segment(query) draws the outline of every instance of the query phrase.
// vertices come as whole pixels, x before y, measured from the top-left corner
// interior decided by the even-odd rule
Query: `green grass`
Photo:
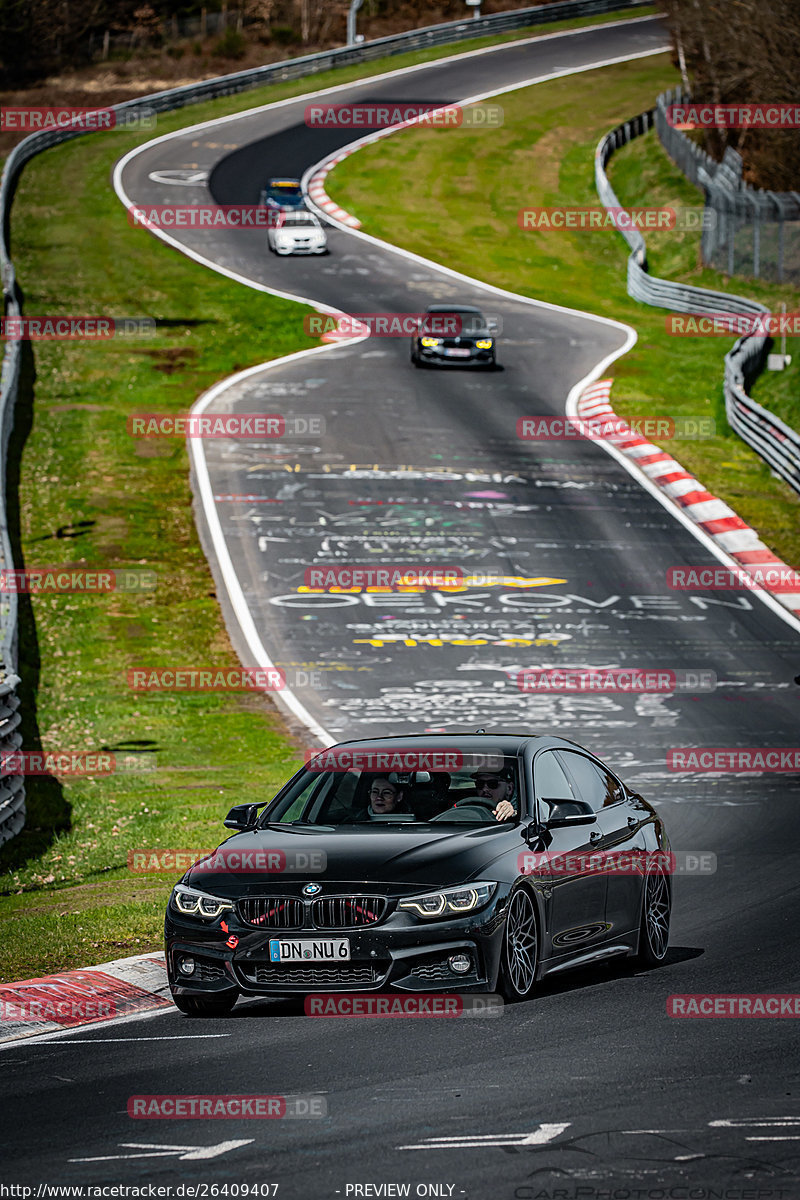
[[[535,232],[517,228],[520,207],[598,204],[593,177],[593,153],[601,136],[622,120],[651,106],[657,93],[679,81],[666,55],[618,65],[502,95],[506,124],[485,137],[466,129],[412,129],[364,148],[338,165],[325,183],[329,196],[361,220],[365,231],[437,261],[441,256],[441,229],[448,228],[448,266],[515,292],[627,321],[640,336],[633,350],[614,364],[612,401],[620,415],[712,416],[718,435],[708,440],[673,439],[663,444],[712,491],[728,501],[778,555],[800,566],[800,499],[726,425],[722,392],[723,357],[733,339],[678,338],[666,333],[666,311],[639,304],[627,297],[625,281],[627,246],[616,232]],[[620,150],[611,160],[610,176],[623,205],[702,204],[701,198],[661,151],[653,133]],[[798,308],[798,291],[724,277],[698,267],[698,234],[647,235],[652,272],[706,286],[751,295],[772,306],[784,299],[789,309]]]
[[[751,388],[751,395],[761,404],[768,408],[794,430],[800,430],[800,338],[792,338],[786,337],[786,353],[791,356],[791,364],[780,372],[765,371],[760,375]],[[781,353],[781,339],[776,337],[773,346],[773,353]]]

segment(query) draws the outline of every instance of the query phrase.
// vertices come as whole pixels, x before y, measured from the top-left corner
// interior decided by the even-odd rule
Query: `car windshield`
[[[316,223],[311,213],[298,212],[300,213],[289,213],[285,214],[281,222],[281,226],[306,226],[315,227]]]
[[[372,769],[372,764],[327,770],[326,755],[331,752],[321,752],[317,771],[312,764],[291,782],[282,796],[263,813],[261,821],[264,825],[296,823],[306,825],[355,826],[396,829],[398,825],[423,824],[498,825],[494,812],[501,801],[508,801],[513,809],[505,823],[512,824],[517,820],[519,789],[517,760],[500,755],[452,755],[446,760],[451,770],[426,769],[401,771]],[[463,761],[453,765],[453,757]]]
[[[298,183],[283,183],[281,184],[272,184],[268,186],[267,192],[270,197],[275,198],[295,197],[301,194],[301,190]]]
[[[453,306],[454,307],[436,306],[428,307],[426,315],[422,321],[423,332],[429,328],[429,332],[453,332],[467,334],[476,332],[485,331],[487,326],[486,319],[480,311],[474,308]]]

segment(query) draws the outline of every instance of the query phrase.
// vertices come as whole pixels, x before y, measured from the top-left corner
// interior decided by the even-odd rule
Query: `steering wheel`
[[[493,800],[477,797],[465,797],[455,802],[452,807],[456,808],[470,806],[480,805],[486,807],[493,813],[497,806]]]

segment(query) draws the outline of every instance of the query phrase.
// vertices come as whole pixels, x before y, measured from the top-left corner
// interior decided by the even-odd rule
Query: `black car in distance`
[[[496,319],[488,320],[479,308],[465,305],[439,304],[429,306],[419,321],[419,325],[411,337],[410,357],[413,365],[418,368],[429,365],[456,366],[480,366],[491,369],[496,366]]]
[[[542,977],[616,956],[635,956],[643,966],[658,966],[667,953],[672,892],[669,843],[660,815],[595,756],[565,738],[495,733],[398,737],[342,743],[319,752],[270,800],[235,806],[224,823],[236,832],[210,855],[192,865],[170,895],[165,924],[168,975],[175,1005],[189,1015],[226,1013],[240,996],[283,996],[324,992],[501,992],[508,1001],[529,999]]]

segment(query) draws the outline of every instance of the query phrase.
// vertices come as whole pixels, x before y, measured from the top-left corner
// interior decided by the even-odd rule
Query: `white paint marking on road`
[[[85,1028],[77,1026],[73,1028],[58,1029],[50,1032],[32,1036],[23,1040],[15,1038],[0,1042],[0,1050],[25,1048],[26,1050],[31,1046],[50,1041],[60,1041]],[[161,1017],[170,1012],[170,1009],[160,1006],[154,1009],[142,1011],[115,1017],[98,1024],[96,1028],[104,1030],[110,1027]]]
[[[418,1144],[398,1146],[400,1150],[454,1149],[538,1145],[546,1144],[552,1141],[569,1127],[569,1122],[561,1123],[542,1123],[534,1130],[528,1133],[480,1135],[465,1135],[430,1138]]]
[[[800,1115],[791,1115],[771,1118],[742,1118],[720,1119],[709,1122],[709,1127],[741,1128],[756,1127],[787,1126],[800,1125]]]
[[[129,1042],[171,1040],[191,1040],[213,1038],[222,1038],[232,1036],[226,1032],[222,1034],[166,1035],[147,1037],[113,1038],[73,1039],[69,1044],[104,1044],[112,1042]]]
[[[69,1162],[82,1163],[128,1159],[175,1156],[184,1161],[204,1160],[218,1157],[230,1151],[252,1143],[255,1139],[237,1139],[225,1141],[209,1147],[179,1146],[169,1146],[155,1147],[151,1144],[125,1143],[120,1144],[121,1148],[142,1150],[144,1153],[99,1156],[69,1159]]]
[[[209,170],[175,169],[164,169],[151,172],[148,177],[152,182],[167,184],[171,186],[195,186],[207,184],[209,176]]]
[[[148,1152],[140,1154],[132,1154],[112,1155],[69,1159],[68,1162],[75,1163],[86,1163],[106,1161],[113,1161],[157,1157],[169,1157],[175,1155],[176,1151],[170,1150],[171,1151],[152,1152]]]

